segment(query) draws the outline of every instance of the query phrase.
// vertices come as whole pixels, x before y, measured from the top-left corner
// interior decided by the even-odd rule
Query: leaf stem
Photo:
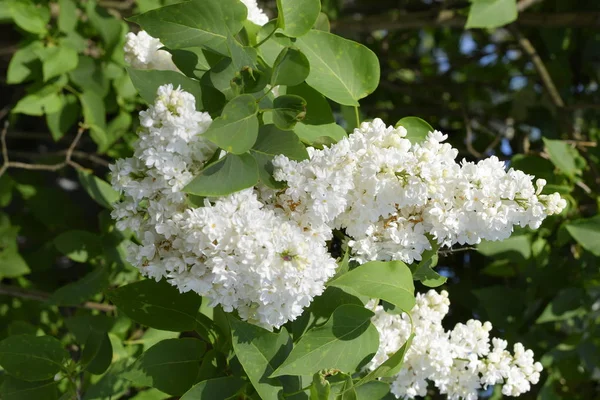
[[[264,39],[259,42],[254,46],[252,47],[256,48],[260,47],[260,46],[272,37],[278,28],[279,27],[275,26],[272,32],[269,33]]]
[[[356,121],[356,125],[357,129],[359,127],[361,122],[360,121],[359,107],[358,106],[354,106],[355,115]]]

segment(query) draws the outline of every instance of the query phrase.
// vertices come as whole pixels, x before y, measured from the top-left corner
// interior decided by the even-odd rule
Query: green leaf
[[[168,49],[172,56],[173,61],[180,71],[182,71],[186,76],[200,79],[204,74],[207,71],[223,59],[223,56],[217,54],[199,47],[189,47],[191,48],[179,49]]]
[[[229,50],[227,44],[227,38],[238,33],[241,29],[247,14],[247,8],[238,0],[193,0],[156,9],[129,19],[139,25],[152,36],[160,39],[163,44],[169,48],[176,49],[190,47],[202,47],[224,55],[229,55]]]
[[[223,158],[207,167],[184,188],[184,192],[206,197],[223,196],[228,195],[253,186],[258,182],[259,177],[258,166],[253,156],[247,153],[242,155],[228,154]]]
[[[116,306],[130,318],[139,323],[156,329],[179,332],[194,330],[197,323],[196,319],[202,300],[200,296],[192,292],[182,293],[165,281],[157,282],[147,279],[120,287],[107,292],[107,296]]]
[[[308,76],[310,71],[309,61],[303,53],[297,49],[290,47],[286,47],[281,52],[275,61],[271,80],[271,86],[281,85],[294,86],[303,83]]]
[[[320,372],[313,374],[313,379],[312,384],[310,387],[310,400],[329,400],[331,389],[331,385]]]
[[[382,299],[391,303],[398,307],[404,311],[409,312],[413,307],[415,303],[413,278],[410,270],[402,261],[391,261],[387,262],[373,261],[361,265],[354,269],[342,275],[328,284],[330,286],[334,286],[343,288],[348,287],[360,294],[374,298]]]
[[[319,30],[327,32],[330,32],[331,28],[330,26],[330,22],[328,17],[326,13],[320,12],[318,17],[313,27],[313,29]]]
[[[227,43],[231,57],[233,63],[237,71],[239,71],[245,68],[256,68],[257,56],[257,51],[254,47],[244,46],[237,41],[232,35],[227,38]]]
[[[578,151],[565,142],[560,140],[550,140],[543,137],[545,148],[551,160],[558,169],[571,178],[573,178],[577,175],[581,174],[581,170],[577,167],[576,160],[578,156]]]
[[[108,288],[109,284],[109,274],[106,266],[100,266],[77,281],[73,282],[61,287],[54,292],[48,300],[48,303],[63,306],[76,306],[82,304],[93,296]],[[79,232],[87,234],[89,232],[79,231],[70,231],[66,233],[74,233]],[[74,250],[80,252],[85,250]]]
[[[107,139],[105,131],[106,127],[106,110],[105,110],[103,98],[99,96],[96,92],[90,91],[84,91],[84,93],[78,96],[82,107],[85,125],[90,129],[90,135],[94,142],[100,147],[106,144]]]
[[[64,98],[64,101],[61,108],[57,112],[50,114],[46,114],[46,122],[54,140],[57,141],[61,139],[73,126],[79,118],[80,108],[79,102],[76,96],[68,93]]]
[[[298,37],[307,34],[316,22],[321,9],[321,5],[319,0],[277,0],[278,16],[278,26],[283,29],[284,33],[288,36],[293,37]]]
[[[260,127],[258,138],[251,152],[257,163],[261,182],[273,189],[279,189],[283,187],[283,182],[274,181],[272,160],[275,155],[283,154],[291,159],[300,161],[308,158],[308,153],[304,146],[293,132],[280,130],[274,124],[268,124]]]
[[[41,54],[42,64],[43,80],[45,82],[55,77],[73,70],[77,67],[79,59],[78,56],[77,51],[69,47],[63,46],[58,46],[56,47],[49,47],[39,51]]]
[[[273,157],[273,156],[282,154],[293,160],[300,161],[308,159],[308,153],[305,147],[294,133],[290,131],[279,130],[274,124],[268,124],[260,127],[257,139],[252,149],[253,153],[258,152]]]
[[[428,287],[434,288],[443,285],[447,280],[447,278],[442,276],[432,269],[437,265],[439,259],[438,254],[439,245],[431,239],[432,244],[432,249],[422,253],[422,259],[413,269],[411,264],[411,268],[414,280],[421,281],[422,284]]]
[[[115,362],[103,376],[96,382],[87,388],[83,400],[109,400],[121,398],[129,389],[132,383],[123,377],[124,372],[130,363],[130,359],[122,359]]]
[[[112,205],[118,201],[120,197],[119,193],[114,189],[105,181],[97,177],[91,173],[89,173],[79,170],[77,170],[79,181],[90,197],[100,205],[108,209],[112,209]]]
[[[320,148],[324,145],[330,146],[343,138],[347,136],[345,130],[340,126],[334,123],[323,125],[310,125],[302,123],[297,123],[293,130],[304,144],[305,143],[314,147]]]
[[[103,374],[111,365],[113,353],[111,343],[108,335],[106,332],[91,330],[85,343],[80,361],[81,365],[85,367],[88,372],[98,375]]]
[[[254,387],[263,399],[276,399],[283,385],[278,378],[268,378],[285,359],[293,347],[290,336],[283,327],[279,333],[273,333],[254,325],[239,320],[230,316],[229,321],[231,328],[233,349]]]
[[[143,353],[131,367],[122,375],[136,385],[153,387],[171,395],[180,396],[190,389],[197,381],[202,357],[206,350],[205,342],[192,338],[184,338],[180,339],[169,339],[161,341]]]
[[[50,13],[48,8],[41,5],[37,7],[35,3],[28,0],[13,0],[6,2],[4,2],[3,7],[7,6],[16,25],[26,31],[34,34],[43,35],[47,33],[47,27],[46,27],[50,20]]]
[[[371,324],[370,319],[373,315],[371,311],[361,306],[345,304],[339,307],[334,311],[327,323],[308,331],[302,337],[283,364],[276,369],[272,376],[291,375],[312,375],[315,371],[333,368],[343,371],[354,372],[370,359],[376,353],[379,344],[378,333],[375,327]]]
[[[6,83],[11,84],[18,84],[36,78],[41,75],[42,64],[40,63],[38,52],[43,48],[42,41],[35,41],[28,45],[20,48],[13,54],[8,67],[6,78]]]
[[[410,347],[414,338],[414,334],[411,334],[407,341],[391,356],[383,363],[360,380],[355,386],[360,386],[379,378],[392,377],[397,374],[398,374],[402,367],[406,353]]]
[[[583,303],[586,295],[581,288],[564,288],[557,295],[546,307],[536,321],[536,324],[551,322],[570,320],[578,317],[582,317],[586,315],[586,310]]]
[[[141,97],[149,104],[153,104],[156,99],[158,86],[170,83],[174,88],[181,87],[181,89],[193,95],[196,100],[196,109],[209,112],[213,116],[219,113],[225,104],[225,96],[212,86],[205,85],[186,76],[174,71],[148,70],[139,70],[128,68],[132,83],[139,92]]]
[[[272,33],[273,31],[278,29],[277,24],[277,20],[272,20],[260,28],[257,37],[258,42],[263,42],[259,48],[261,56],[268,65],[272,67],[282,50],[286,47],[292,46],[292,42],[290,38],[279,32]],[[266,38],[271,35],[268,40]]]
[[[60,32],[67,33],[74,31],[77,25],[78,21],[77,10],[77,6],[74,0],[59,0],[58,5],[59,3],[58,26]]]
[[[57,86],[51,84],[40,88],[40,89],[21,98],[12,110],[12,113],[17,114],[19,113],[28,115],[41,116],[47,113],[51,114],[60,110],[63,104],[61,95],[59,95]]]
[[[122,49],[123,42],[122,41],[128,29],[126,24],[121,20],[116,18],[105,9],[94,1],[91,1],[86,4],[86,12],[89,22],[95,29],[101,37],[104,44],[104,49],[108,55],[112,55],[116,48]],[[123,57],[121,52],[121,59]]]
[[[148,328],[144,333],[141,339],[135,341],[136,344],[142,344],[144,351],[153,346],[159,342],[166,339],[174,339],[179,337],[180,333],[178,332],[165,331],[151,328]]]
[[[502,241],[482,241],[477,247],[477,251],[488,257],[492,257],[497,259],[502,258],[506,258],[516,263],[523,263],[531,258],[531,244],[530,237],[526,235],[514,235]]]
[[[80,56],[79,59],[77,68],[68,74],[71,81],[84,92],[94,92],[98,97],[102,98],[107,95],[110,88],[109,84],[109,80],[105,73],[106,68],[98,61],[88,56]]]
[[[64,349],[59,341],[52,337],[48,336],[18,335],[10,336],[0,342],[0,364],[8,374],[19,379],[29,381],[39,381],[53,378],[62,368],[62,364],[69,356],[68,352]]]
[[[230,101],[225,107],[221,116],[214,120],[208,129],[203,135],[207,139],[228,152],[239,155],[247,152],[255,143],[258,133],[259,124],[257,115],[258,111],[258,105],[255,98],[251,95],[245,94],[237,97]]]
[[[329,102],[317,91],[305,83],[298,84],[300,85],[287,87],[287,95],[296,95],[302,97],[307,102],[306,111],[306,115],[302,122],[303,124],[316,125],[322,125],[333,124],[335,121]],[[346,136],[344,132],[342,137]]]
[[[49,380],[30,382],[17,379],[10,376],[6,376],[0,388],[0,397],[4,400],[31,400],[35,399],[52,400],[58,399],[57,383],[53,379]]]
[[[597,215],[591,218],[575,220],[565,225],[566,228],[570,235],[585,249],[595,255],[600,257],[600,215]]]
[[[396,127],[402,126],[407,130],[407,134],[405,138],[409,140],[413,144],[423,142],[426,138],[429,132],[433,132],[434,128],[429,124],[425,121],[420,118],[416,117],[403,117],[396,125]]]
[[[273,105],[273,123],[280,129],[285,130],[289,130],[293,129],[297,122],[302,121],[306,114],[306,101],[301,97],[294,95],[282,95],[275,98]]]
[[[75,262],[84,263],[94,256],[98,255],[102,252],[102,248],[100,244],[100,238],[95,234],[86,231],[76,230],[72,230],[63,233],[54,238],[53,242],[57,250],[64,255],[68,257]]]
[[[200,382],[183,395],[179,400],[202,400],[225,399],[229,399],[239,393],[246,384],[246,382],[240,378],[235,376],[224,377],[211,379]]]
[[[376,55],[365,46],[329,33],[321,31],[312,30],[308,34],[297,39],[296,45],[308,58],[310,65],[310,73],[306,81],[309,85],[330,99],[340,104],[354,106],[359,106],[358,100],[373,92],[378,86],[380,75],[379,61]]]
[[[517,11],[516,0],[471,0],[471,6],[466,25],[466,29],[475,28],[496,28],[510,23],[516,20],[518,12]]]
[[[25,260],[21,257],[16,248],[12,249],[13,248],[0,251],[0,279],[7,278],[16,278],[27,274],[31,272]]]
[[[390,392],[390,384],[382,381],[372,381],[360,386],[355,386],[355,390],[358,400],[373,400],[388,399],[392,398],[387,396]]]

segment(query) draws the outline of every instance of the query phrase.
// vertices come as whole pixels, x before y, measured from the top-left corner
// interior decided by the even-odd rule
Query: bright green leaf
[[[224,196],[254,186],[258,181],[259,177],[258,166],[253,156],[247,153],[242,155],[229,154],[215,163],[207,167],[184,188],[185,192],[200,196],[212,197],[215,196]]]
[[[429,132],[433,132],[434,128],[429,124],[425,121],[417,117],[405,117],[400,120],[396,125],[396,127],[402,126],[407,130],[407,134],[405,138],[410,140],[411,144],[423,142],[426,138]]]
[[[305,333],[282,365],[276,369],[272,376],[291,375],[312,375],[315,371],[333,368],[343,371],[354,372],[376,353],[379,343],[378,333],[375,327],[371,324],[370,319],[373,315],[371,311],[361,306],[345,304],[335,310],[326,324],[315,328]]]
[[[97,177],[91,173],[83,172],[85,171],[77,170],[78,177],[81,184],[90,197],[100,205],[108,209],[112,209],[112,204],[116,203],[120,197],[119,193],[109,184],[105,181]]]
[[[174,49],[190,47],[202,47],[224,55],[229,55],[229,50],[227,44],[227,38],[238,33],[242,27],[242,22],[246,19],[247,9],[239,0],[194,0],[172,5],[153,10],[129,19],[139,25],[152,36],[160,39],[165,46]]]
[[[308,34],[297,39],[296,45],[306,56],[310,63],[310,73],[305,82],[330,99],[344,105],[358,106],[358,100],[373,92],[379,84],[380,72],[379,62],[377,56],[365,46],[329,33],[321,31],[312,30]]]
[[[288,36],[293,37],[298,37],[307,34],[316,22],[321,9],[321,5],[319,0],[277,0],[278,16],[278,26],[283,29],[284,33]]]
[[[247,152],[255,143],[258,133],[259,124],[257,116],[258,110],[258,105],[255,98],[252,95],[244,94],[233,99],[226,105],[221,116],[214,120],[208,129],[203,135],[207,139],[228,152],[240,155]]]
[[[566,225],[566,228],[570,235],[585,249],[589,251],[593,254],[600,257],[600,215],[597,215],[591,218],[574,220]]]
[[[360,386],[379,378],[392,377],[397,374],[398,374],[402,367],[406,353],[411,345],[415,334],[412,334],[400,349],[399,349],[384,362],[375,369],[370,372],[357,383],[356,386]]]
[[[40,50],[42,62],[42,69],[44,82],[75,69],[77,66],[79,60],[77,51],[69,47],[63,46],[59,46],[55,47],[50,47]]]
[[[41,64],[38,53],[43,46],[41,41],[35,41],[28,45],[19,48],[13,55],[8,66],[6,77],[6,83],[11,84],[18,84],[38,77],[41,73]]]
[[[29,0],[12,0],[4,2],[3,7],[8,7],[15,24],[26,31],[34,34],[43,35],[47,33],[47,25],[50,20],[50,12],[47,6],[42,5],[38,6],[33,2]]]
[[[59,3],[58,26],[59,30],[64,33],[68,33],[74,31],[78,23],[77,6],[74,0],[59,0],[58,5]]]
[[[410,270],[402,261],[391,261],[387,262],[373,261],[361,265],[334,280],[329,283],[329,286],[334,286],[343,288],[348,287],[354,290],[358,293],[373,298],[378,298],[389,302],[407,312],[411,310],[415,303],[413,278]]]
[[[46,122],[54,140],[57,141],[61,139],[72,127],[77,121],[80,115],[80,107],[79,102],[76,96],[72,94],[68,94],[64,97],[64,101],[61,108],[57,112],[50,114],[46,114]]]
[[[510,23],[516,20],[518,12],[516,4],[516,0],[471,0],[471,6],[465,28],[496,28]]]
[[[550,140],[543,137],[545,148],[551,160],[558,169],[568,176],[572,178],[581,173],[580,169],[577,167],[576,160],[578,156],[577,150],[572,147],[566,142],[559,140]]]
[[[305,55],[300,51],[291,47],[286,47],[281,52],[275,61],[271,80],[271,86],[281,85],[294,86],[303,83],[308,76],[310,71],[310,67],[309,62]]]
[[[229,317],[229,322],[231,326],[233,349],[254,387],[263,399],[276,399],[283,385],[278,378],[268,378],[285,359],[292,349],[292,341],[284,327],[279,333],[273,333],[254,325]]]

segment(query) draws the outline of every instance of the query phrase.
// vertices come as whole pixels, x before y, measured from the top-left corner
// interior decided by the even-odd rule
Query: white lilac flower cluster
[[[335,272],[336,262],[329,254],[324,241],[285,216],[280,209],[262,204],[253,188],[217,199],[205,199],[203,207],[191,206],[183,189],[218,149],[202,136],[212,122],[209,114],[196,111],[194,96],[166,84],[159,88],[155,103],[140,113],[140,130],[133,157],[119,160],[112,167],[112,185],[124,195],[123,200],[115,205],[112,215],[121,230],[132,229],[141,244],[131,244],[127,259],[146,276],[158,280],[165,279],[183,292],[193,291],[209,300],[212,306],[221,305],[226,312],[237,310],[241,318],[270,330],[296,318],[325,287],[325,283]]]
[[[449,309],[448,293],[444,291],[440,293],[431,290],[425,294],[417,294],[416,305],[411,312],[415,335],[409,348],[405,355],[403,367],[399,373],[391,378],[391,391],[398,398],[410,399],[426,395],[429,382],[432,382],[441,394],[445,394],[451,400],[478,400],[478,391],[497,384],[502,384],[502,393],[507,396],[517,396],[530,390],[531,385],[538,382],[543,366],[538,362],[534,362],[532,350],[526,350],[521,343],[514,344],[512,355],[507,349],[507,341],[496,338],[489,339],[492,326],[489,322],[482,323],[476,320],[470,320],[465,324],[457,324],[452,330],[446,331],[441,324]],[[399,349],[407,340],[411,334],[411,321],[407,314],[389,314],[380,306],[372,301],[366,306],[376,312],[372,320],[380,335],[380,346],[376,355],[366,368],[373,371]]]
[[[126,42],[124,46],[125,57],[125,61],[135,69],[162,70],[169,70],[178,71],[178,69],[172,60],[171,54],[167,51],[162,49],[164,46],[159,39],[152,37],[146,31],[141,31],[136,34],[130,31],[126,36]],[[262,26],[266,24],[270,19],[258,5],[256,0],[240,0],[247,8],[247,19],[257,25]]]
[[[379,119],[363,124],[348,137],[329,147],[319,150],[309,148],[310,159],[298,162],[278,155],[273,162],[275,179],[286,182],[288,188],[278,198],[281,207],[294,219],[316,231],[342,229],[353,239],[349,243],[356,260],[362,263],[373,260],[401,260],[408,263],[421,259],[423,251],[431,249],[430,237],[443,247],[455,244],[477,244],[483,240],[502,240],[510,236],[514,225],[538,227],[546,216],[561,212],[567,203],[556,193],[551,195],[540,195],[546,181],[538,179],[535,186],[532,182],[533,177],[515,169],[506,170],[503,162],[494,156],[476,163],[464,161],[456,163],[458,151],[443,141],[448,137],[437,131],[431,132],[422,143],[411,144],[403,127],[388,127]]]
[[[162,49],[164,46],[159,39],[154,38],[144,31],[141,31],[136,34],[130,31],[126,36],[126,42],[124,46],[124,53],[125,61],[131,66],[136,69],[159,70],[168,70],[179,71],[172,60],[171,54],[167,51]]]

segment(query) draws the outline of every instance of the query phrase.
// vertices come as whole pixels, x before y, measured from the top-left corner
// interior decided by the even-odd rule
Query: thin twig
[[[464,108],[463,109],[463,115],[464,123],[466,131],[466,146],[469,153],[478,159],[483,155],[477,151],[473,146],[474,136],[471,125],[471,122]]]
[[[5,295],[20,298],[45,302],[51,298],[51,295],[47,293],[38,291],[25,289],[17,287],[0,284],[0,295]],[[116,310],[115,306],[108,304],[93,302],[87,302],[73,307],[100,311],[105,312],[112,312]]]
[[[443,256],[446,256],[453,253],[462,252],[473,250],[477,250],[476,249],[475,247],[464,247],[460,248],[452,248],[445,250],[439,250],[439,252],[438,253]]]
[[[0,135],[1,146],[2,148],[3,164],[0,168],[0,177],[5,173],[8,168],[14,168],[30,170],[40,170],[53,172],[61,169],[67,166],[70,166],[76,169],[84,169],[81,165],[72,160],[73,153],[85,130],[85,127],[81,124],[75,138],[65,153],[65,160],[59,163],[53,164],[32,164],[13,161],[9,161],[8,151],[6,143],[6,137],[8,130],[8,121],[6,121],[3,129]]]
[[[525,36],[523,36],[517,28],[513,26],[511,30],[522,48],[531,59],[540,77],[554,104],[558,108],[563,108],[565,104],[556,87],[546,67],[541,58],[532,44]]]

